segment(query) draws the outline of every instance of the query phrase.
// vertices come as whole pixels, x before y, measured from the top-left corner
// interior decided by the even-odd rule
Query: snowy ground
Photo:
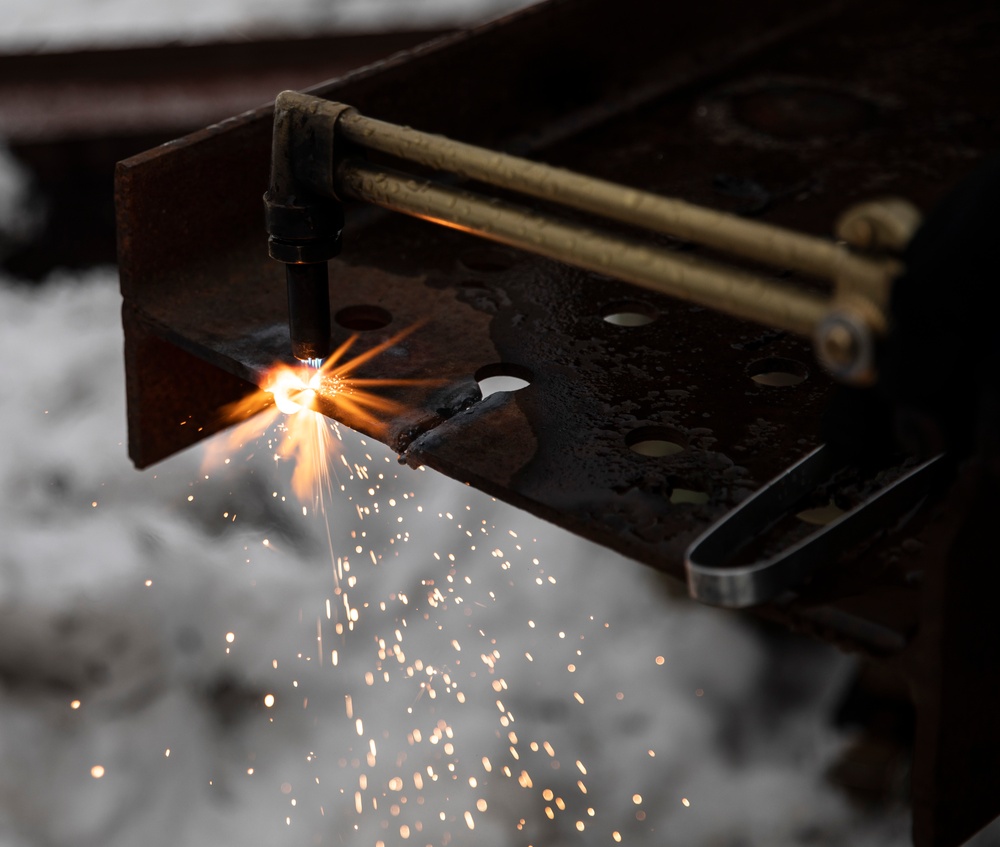
[[[580,845],[771,845],[904,845],[909,817],[902,808],[868,815],[849,805],[823,778],[845,741],[828,721],[851,664],[817,644],[776,643],[746,620],[680,600],[656,574],[434,474],[403,469],[386,449],[341,429],[336,490],[325,517],[293,499],[287,462],[275,462],[267,438],[235,449],[221,437],[140,474],[126,459],[119,298],[113,267],[71,278],[58,272],[38,288],[0,277],[0,701],[0,847],[175,845]],[[259,29],[273,20],[273,6],[263,2],[143,4],[0,0],[5,44],[65,44],[115,38],[119,34],[204,36]],[[490,14],[511,3],[443,0],[358,0],[327,6],[299,0],[296,21],[361,25],[411,14],[425,21]],[[14,168],[0,156],[0,229],[9,232],[28,202]]]
[[[155,3],[142,0],[45,0],[36,3],[25,0],[0,0],[0,50],[27,49],[57,50],[97,44],[132,43],[168,40],[194,41],[211,39],[238,40],[266,35],[304,35],[319,32],[458,25],[477,22],[530,4],[531,0],[287,0],[278,4],[272,0],[172,0],[168,3]]]

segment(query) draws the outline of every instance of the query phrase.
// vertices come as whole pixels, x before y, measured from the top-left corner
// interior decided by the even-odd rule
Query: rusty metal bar
[[[443,224],[592,271],[610,275],[659,292],[809,337],[829,310],[827,298],[738,270],[566,221],[493,198],[423,180],[353,158],[340,164],[336,177],[337,188],[348,196],[395,211]]]
[[[796,232],[566,170],[371,118],[350,109],[339,116],[336,133],[354,144],[415,163],[632,225],[690,240],[743,257],[830,280],[850,277],[862,285],[868,297],[881,305],[887,296],[889,283],[899,270],[898,263],[867,258],[852,254],[844,244]]]

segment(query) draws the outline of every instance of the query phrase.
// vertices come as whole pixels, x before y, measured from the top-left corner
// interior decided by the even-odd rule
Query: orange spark
[[[359,336],[353,335],[331,354],[318,370],[305,366],[276,365],[265,374],[259,390],[223,409],[224,419],[238,424],[221,450],[230,450],[269,434],[275,426],[281,434],[275,458],[293,462],[292,491],[301,502],[322,502],[324,493],[331,492],[331,453],[336,430],[318,409],[375,432],[384,429],[386,418],[400,414],[405,408],[400,403],[372,392],[373,388],[407,385],[439,384],[442,380],[356,378],[351,376],[359,367],[398,343],[419,326],[415,325],[396,334],[360,355],[343,360]],[[220,448],[212,445],[206,458],[206,464],[215,464]]]

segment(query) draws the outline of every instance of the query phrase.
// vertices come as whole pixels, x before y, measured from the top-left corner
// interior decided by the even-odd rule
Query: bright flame
[[[287,415],[293,415],[312,406],[320,384],[321,371],[309,374],[307,368],[292,369],[280,365],[268,374],[268,381],[262,388],[273,396],[274,402],[279,411]]]
[[[331,452],[336,430],[317,409],[321,408],[354,426],[372,431],[383,430],[385,418],[403,412],[401,404],[371,392],[371,388],[403,385],[438,384],[440,380],[362,379],[350,377],[359,367],[398,343],[415,329],[416,325],[394,335],[366,352],[345,361],[345,356],[359,336],[353,335],[331,354],[318,370],[306,365],[295,367],[279,364],[266,373],[260,390],[224,409],[226,419],[239,423],[222,449],[228,450],[265,435],[275,426],[283,433],[276,451],[276,458],[293,462],[292,491],[301,502],[323,503],[325,493],[331,492]],[[206,464],[215,464],[220,448],[212,446],[206,458]]]

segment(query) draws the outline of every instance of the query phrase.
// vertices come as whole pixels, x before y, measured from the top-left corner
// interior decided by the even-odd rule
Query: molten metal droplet
[[[440,384],[440,379],[356,379],[351,375],[353,371],[398,343],[416,329],[416,325],[399,332],[358,356],[346,360],[346,354],[356,339],[353,335],[316,369],[305,365],[293,368],[279,364],[266,373],[261,383],[261,391],[249,395],[224,409],[228,419],[240,423],[221,447],[226,451],[267,434],[276,461],[282,459],[293,463],[292,489],[302,503],[318,502],[322,512],[324,491],[332,492],[330,458],[335,447],[336,430],[314,406],[322,395],[325,411],[334,407],[358,420],[375,425],[390,416],[398,415],[404,407],[397,402],[367,389],[397,385]],[[268,393],[275,404],[262,413],[260,408]],[[217,452],[209,450],[205,461],[210,466],[218,457]],[[341,461],[352,470],[341,454]],[[305,410],[314,414],[298,414]]]
[[[310,408],[315,395],[315,390],[311,388],[307,387],[300,389],[293,389],[282,395],[275,395],[275,401],[281,411],[287,414],[293,414],[306,408]]]
[[[317,392],[313,383],[317,381],[318,372],[314,373],[307,384],[304,374],[288,369],[282,369],[275,373],[273,382],[265,388],[272,395],[276,406],[284,414],[291,415],[311,407]]]

